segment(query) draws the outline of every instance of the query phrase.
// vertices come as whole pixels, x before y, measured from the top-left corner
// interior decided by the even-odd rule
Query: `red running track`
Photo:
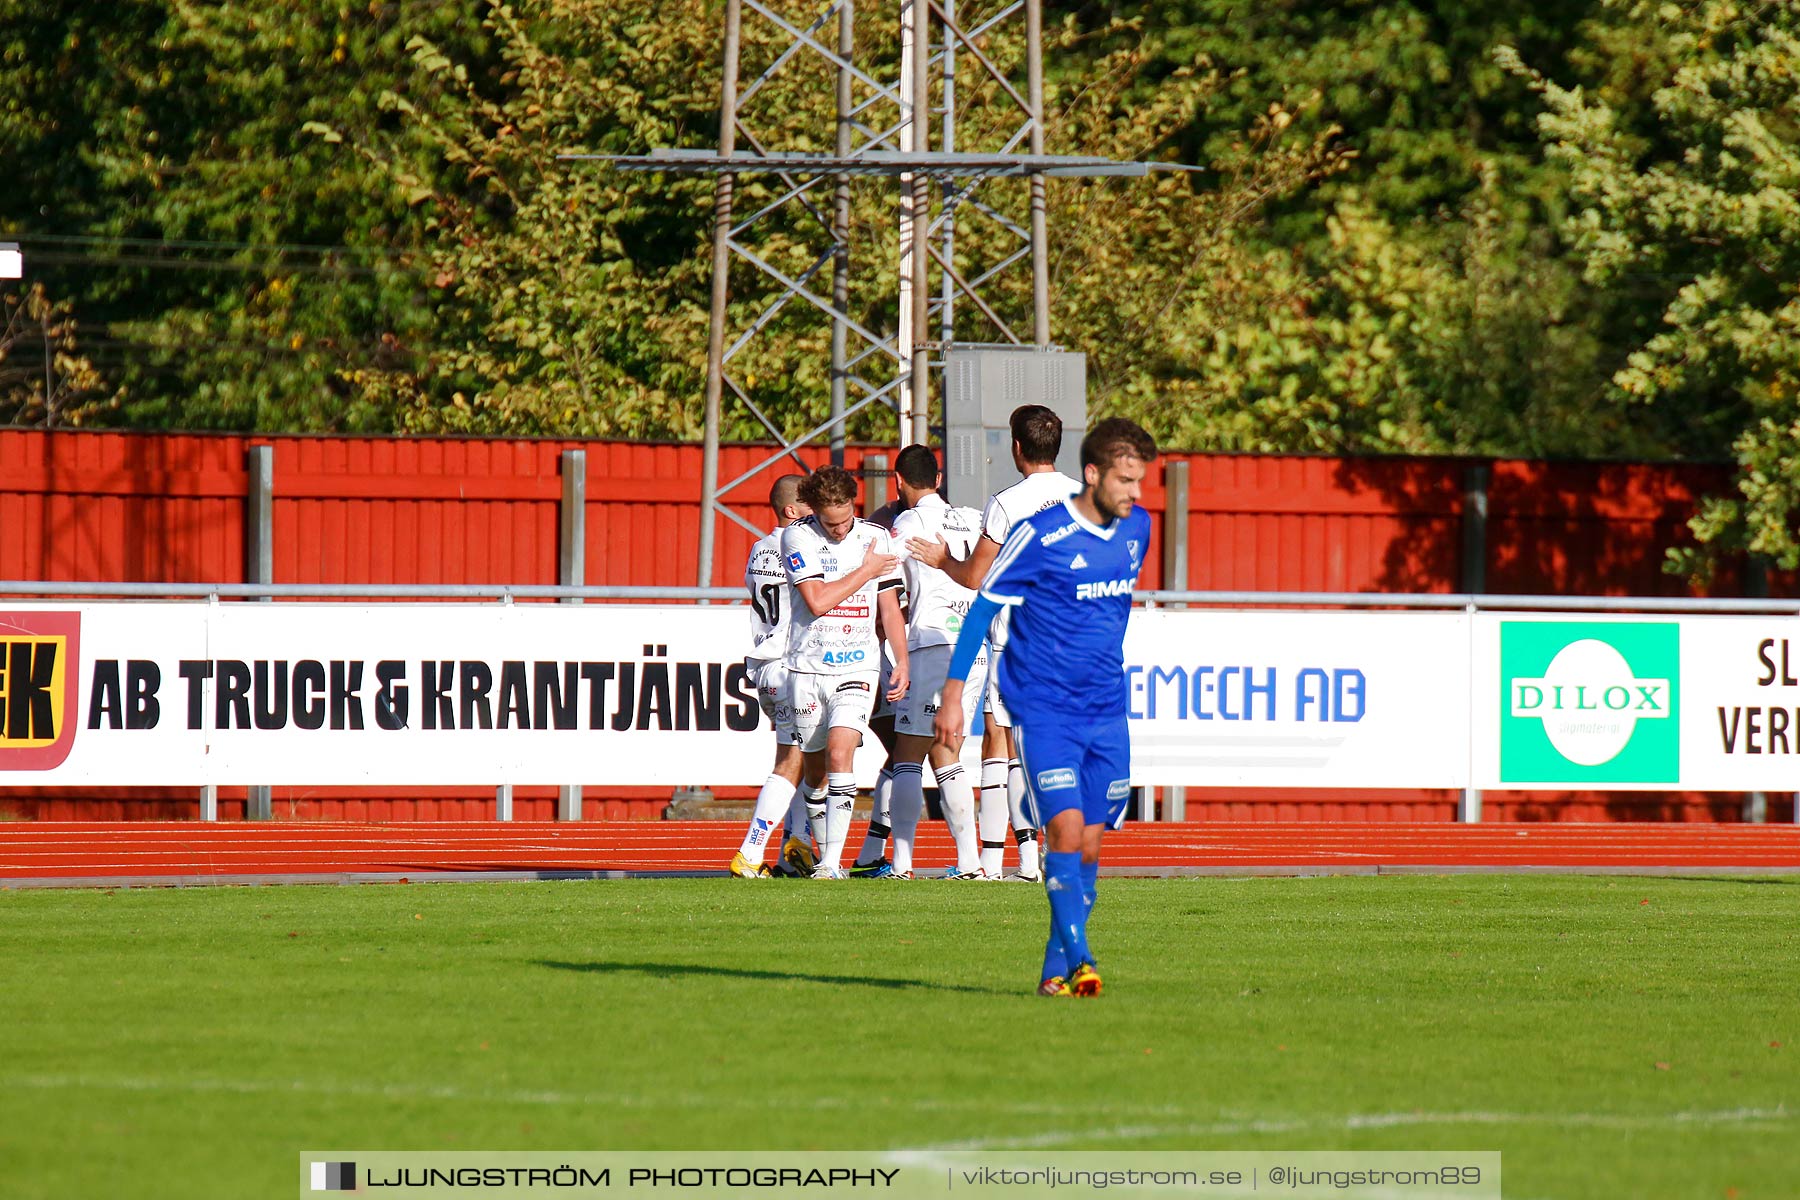
[[[744,832],[737,822],[473,823],[30,823],[0,824],[0,887],[592,877],[649,874],[722,874]],[[1203,823],[1135,826],[1108,836],[1105,860],[1109,874],[1357,874],[1485,871],[1627,873],[1723,872],[1800,873],[1800,826],[1611,824],[1461,825]],[[922,828],[917,859],[927,873],[952,861],[951,844],[941,825]]]

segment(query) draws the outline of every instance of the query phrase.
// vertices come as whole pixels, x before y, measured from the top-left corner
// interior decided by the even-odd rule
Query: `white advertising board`
[[[113,603],[0,608],[0,786],[270,784],[309,786],[560,784],[757,786],[768,775],[774,739],[741,666],[748,624],[740,606]],[[1800,616],[1568,617],[1539,614],[1137,611],[1126,633],[1125,664],[1136,785],[1254,787],[1793,791],[1800,787]],[[868,787],[884,754],[871,738],[858,755],[858,782]],[[980,741],[969,738],[963,761],[978,764]]]
[[[1567,617],[1536,614],[1481,614],[1475,625],[1475,783],[1481,789],[1545,789],[1785,791],[1800,789],[1800,619],[1793,616]]]
[[[737,607],[494,605],[115,604],[7,611],[9,734],[0,753],[0,783],[178,784],[267,782],[296,785],[611,782],[619,784],[759,783],[770,769],[773,736],[741,667],[747,636],[745,610]],[[17,650],[36,632],[40,648],[62,635],[73,677],[31,679]],[[55,734],[52,739],[15,737],[14,732]],[[52,719],[35,731],[18,723]]]
[[[1469,624],[1462,613],[1241,612],[1142,610],[1134,612],[1126,634],[1125,657],[1133,749],[1133,782],[1142,785],[1368,788],[1393,787],[1460,787],[1468,774]]]

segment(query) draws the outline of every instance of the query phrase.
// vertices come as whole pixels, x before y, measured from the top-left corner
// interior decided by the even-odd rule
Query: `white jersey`
[[[750,620],[752,648],[746,657],[746,665],[753,671],[758,664],[785,657],[792,609],[797,598],[789,585],[784,567],[781,546],[782,530],[778,529],[759,540],[753,548],[746,565],[744,582],[751,604]]]
[[[858,518],[840,543],[828,541],[816,516],[807,518],[782,531],[783,564],[788,582],[795,588],[787,651],[789,671],[817,674],[875,673],[880,667],[876,620],[878,592],[903,586],[898,567],[869,581],[824,615],[815,616],[798,593],[798,585],[811,579],[829,583],[856,572],[869,553],[893,554],[889,531]]]
[[[1077,481],[1058,471],[1027,474],[1020,481],[994,494],[987,503],[982,516],[984,535],[1003,546],[1014,525],[1026,518],[1052,507],[1081,492],[1082,487]],[[1010,607],[998,614],[990,628],[990,649],[996,655],[1005,647]]]
[[[902,563],[910,604],[907,641],[909,650],[938,645],[954,645],[975,592],[956,584],[943,570],[929,566],[908,556]],[[895,520],[893,536],[896,545],[904,547],[911,537],[929,542],[941,538],[948,545],[950,553],[959,560],[966,559],[981,535],[981,515],[970,507],[951,507],[937,493],[929,493]]]

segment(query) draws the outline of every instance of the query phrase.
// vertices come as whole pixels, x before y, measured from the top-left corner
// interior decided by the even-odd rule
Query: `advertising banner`
[[[560,784],[758,786],[770,771],[774,738],[741,662],[749,634],[744,607],[681,605],[171,603],[17,604],[0,610],[0,786],[270,784],[303,786]],[[1133,613],[1124,648],[1135,784],[1235,787],[1570,789],[1793,791],[1800,782],[1800,618],[1791,616],[1567,617],[1548,614],[1148,610]],[[885,755],[871,737],[857,756],[859,784],[868,787]],[[980,762],[980,738],[970,737],[962,761]]]
[[[772,732],[742,667],[748,625],[743,607],[402,604],[363,605],[125,603],[0,610],[0,715],[0,784],[179,785],[264,782],[295,785],[613,782],[618,784],[761,783],[773,755]]]
[[[1536,614],[1483,614],[1476,617],[1475,786],[1485,789],[1602,788],[1624,790],[1794,791],[1800,784],[1800,619],[1791,616],[1559,617]]]
[[[1142,785],[1365,788],[1460,788],[1468,776],[1469,622],[1463,613],[1361,613],[1175,611],[1159,609],[1134,611],[1126,637],[1125,658],[1133,747],[1133,782]]]

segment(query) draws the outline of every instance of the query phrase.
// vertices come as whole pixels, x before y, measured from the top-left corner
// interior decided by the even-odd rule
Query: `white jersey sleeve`
[[[954,644],[975,593],[955,583],[945,572],[908,557],[902,563],[911,604],[907,642],[911,651],[929,646]],[[934,495],[926,497],[921,504],[901,515],[894,527],[894,542],[902,547],[911,536],[926,541],[942,538],[955,558],[966,559],[982,533],[981,514],[968,507],[950,507]]]
[[[795,597],[783,566],[781,546],[781,531],[777,530],[758,541],[752,550],[746,565],[744,582],[750,601],[751,650],[746,657],[746,663],[759,663],[783,657],[787,650],[788,630]]]
[[[1061,472],[1051,471],[1030,474],[991,497],[983,513],[983,535],[1004,546],[1014,527],[1024,519],[1059,504],[1081,491],[1081,484]],[[1002,611],[990,628],[990,648],[996,655],[1003,650],[1008,638],[1009,611]]]
[[[1023,519],[1049,508],[1080,492],[1081,484],[1059,471],[1033,473],[992,496],[983,512],[983,534],[1003,546],[1015,523]]]
[[[841,542],[829,542],[816,518],[808,518],[782,531],[783,569],[795,592],[787,646],[788,670],[818,674],[839,674],[878,670],[877,598],[880,591],[903,585],[898,566],[875,579],[869,580],[825,614],[815,615],[798,592],[799,585],[812,580],[831,583],[857,571],[869,553],[892,554],[889,532],[859,518]]]

